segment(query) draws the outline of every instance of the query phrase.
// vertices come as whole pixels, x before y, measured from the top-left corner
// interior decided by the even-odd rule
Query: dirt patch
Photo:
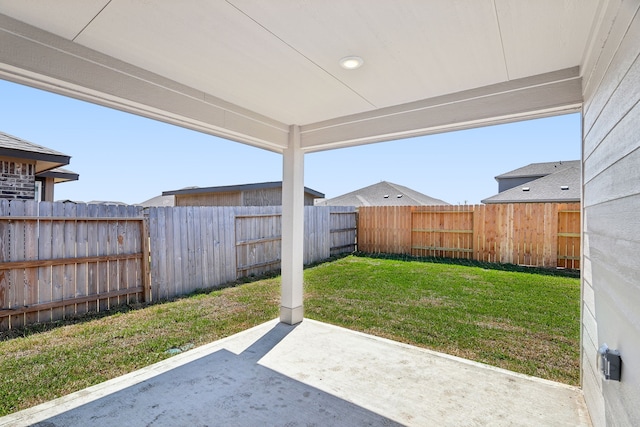
[[[524,328],[510,324],[505,322],[489,321],[484,322],[474,322],[475,325],[479,327],[488,329],[499,330],[510,332],[524,333],[528,331]]]
[[[420,306],[441,307],[449,307],[454,306],[447,299],[438,297],[428,296],[424,296],[414,301],[413,301],[415,306]]]

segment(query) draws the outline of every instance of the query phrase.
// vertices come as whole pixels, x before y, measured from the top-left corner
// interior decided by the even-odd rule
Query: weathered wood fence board
[[[151,292],[152,300],[159,300],[189,293],[201,288],[215,286],[236,280],[235,261],[235,238],[234,231],[235,215],[232,207],[186,207],[161,207],[148,209],[150,257],[151,261],[150,270],[152,287]]]
[[[127,302],[142,300],[145,283],[143,279],[142,268],[144,256],[142,243],[144,219],[140,208],[129,206],[102,206],[94,207],[81,204],[0,200],[0,329],[16,328],[30,323],[51,321],[104,309]]]
[[[507,204],[440,206],[359,207],[358,232],[358,249],[364,252],[405,254],[416,256],[429,256],[473,259],[482,261],[548,267],[579,268],[580,252],[580,203],[520,203]]]
[[[218,286],[245,277],[276,271],[280,268],[281,252],[281,207],[192,207],[148,208],[151,257],[152,299],[164,299],[194,291],[198,289]],[[319,207],[305,206],[305,220],[304,263],[309,264],[323,260],[335,254],[355,251],[356,241],[356,212],[354,207]]]
[[[45,322],[143,300],[148,301],[165,299],[233,281],[240,277],[265,273],[279,268],[281,252],[281,207],[195,207],[149,208],[145,216],[140,207],[0,200],[0,329],[13,328],[36,322]],[[580,268],[580,204],[569,204],[534,204],[418,207],[363,207],[357,213],[354,207],[305,207],[304,263],[310,264],[344,252],[360,251],[477,259],[484,261],[553,267]]]
[[[235,218],[235,261],[237,277],[245,277],[263,274],[280,268],[281,251],[280,247],[281,239],[281,209],[277,207],[270,207],[259,209],[255,207],[248,207],[244,209],[238,209]]]
[[[357,215],[353,207],[340,207],[336,206],[331,208],[329,215],[329,234],[330,238],[326,243],[329,249],[329,255],[332,256],[352,252],[356,250],[357,234]]]

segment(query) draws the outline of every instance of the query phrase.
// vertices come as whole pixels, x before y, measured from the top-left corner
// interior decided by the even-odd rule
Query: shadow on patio
[[[299,325],[289,326],[274,320],[219,341],[197,348],[135,372],[0,419],[0,425],[83,426],[91,424],[103,426],[212,426],[382,425],[452,426],[517,425],[590,426],[589,418],[581,391],[577,388],[515,373],[306,319]]]

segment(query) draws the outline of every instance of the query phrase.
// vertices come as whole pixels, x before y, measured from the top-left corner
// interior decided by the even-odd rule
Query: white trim
[[[303,274],[304,252],[304,155],[300,147],[300,127],[291,125],[289,142],[289,146],[283,153],[282,219],[281,262],[281,321],[288,324],[296,324],[303,320]]]
[[[580,111],[582,103],[582,87],[578,66],[567,69],[434,98],[345,117],[302,127],[302,147],[305,152],[311,152],[444,132],[576,112]]]
[[[82,46],[0,14],[0,44],[4,47],[0,52],[0,77],[7,80],[161,121],[280,153],[287,145],[288,126],[282,123],[157,75]]]

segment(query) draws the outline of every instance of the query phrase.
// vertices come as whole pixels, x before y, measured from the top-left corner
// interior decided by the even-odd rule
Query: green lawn
[[[579,279],[446,264],[350,256],[305,270],[305,313],[306,317],[463,357],[524,373],[576,385],[579,380]],[[2,336],[0,343],[0,415],[10,413],[92,385],[170,357],[172,349],[198,346],[232,334],[278,316],[280,278],[269,278],[241,285],[194,295],[170,302],[47,326],[40,326]]]

